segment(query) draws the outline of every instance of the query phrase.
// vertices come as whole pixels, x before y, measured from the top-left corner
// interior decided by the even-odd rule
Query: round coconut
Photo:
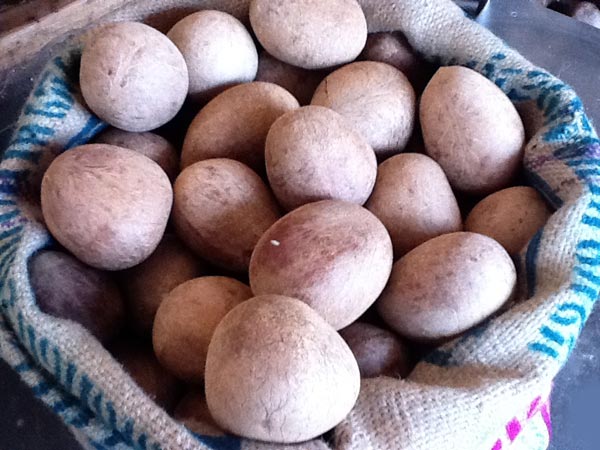
[[[110,128],[96,137],[93,142],[96,143],[113,145],[133,150],[149,158],[158,164],[165,172],[172,182],[175,178],[179,170],[179,156],[175,147],[164,138],[154,133],[149,132],[137,133],[120,130],[116,128]]]
[[[318,0],[291,0],[276,2],[269,0],[253,0],[250,5],[250,22],[259,41],[268,52],[280,60],[292,65],[308,69],[317,69],[335,66],[352,61],[359,55],[365,44],[367,36],[367,23],[359,3],[354,0],[329,0],[325,2]]]
[[[516,109],[506,95],[492,82],[473,70],[459,66],[441,67],[433,77],[423,92],[420,104],[420,122],[427,153],[440,164],[453,187],[470,194],[485,195],[506,187],[513,182],[521,168],[525,134],[523,124]]]
[[[171,291],[162,302],[156,314],[152,337],[155,354],[162,365],[170,372],[179,378],[191,383],[201,382],[205,371],[206,357],[209,343],[218,324],[229,311],[238,304],[252,297],[252,292],[248,286],[232,278],[218,276],[195,278],[186,282]]]
[[[336,201],[323,201],[303,206],[289,213],[270,227],[260,239],[252,255],[249,274],[252,291],[257,295],[268,294],[280,294],[300,299],[316,310],[336,329],[340,329],[355,321],[377,298],[384,288],[389,277],[393,260],[391,240],[382,223],[366,209],[351,203]]]
[[[189,126],[182,148],[181,165],[184,168],[196,162],[212,158],[228,158],[240,161],[259,173],[264,173],[264,149],[266,136],[273,122],[284,113],[299,107],[298,101],[288,91],[272,83],[253,82],[233,87],[220,94],[202,108]]]
[[[126,22],[118,22],[98,27],[85,45],[81,56],[80,77],[81,91],[86,103],[95,114],[108,123],[123,130],[140,132],[155,129],[169,121],[175,116],[182,106],[188,92],[188,74],[185,60],[175,45],[162,33],[142,23]]]
[[[215,421],[224,429],[247,438],[279,443],[302,442],[316,437],[334,427],[349,413],[357,398],[360,386],[360,377],[357,363],[345,342],[317,313],[301,301],[283,296],[268,295],[255,297],[237,306],[219,323],[209,347],[206,368],[205,388],[208,407]]]
[[[198,277],[206,270],[203,263],[173,235],[166,234],[153,253],[142,263],[121,273],[121,283],[125,296],[129,314],[129,327],[142,336],[150,335],[155,315],[162,301],[171,290],[188,280]]]
[[[90,144],[73,148],[63,153],[52,162],[43,177],[41,188],[41,203],[44,220],[51,233],[61,244],[82,261],[94,267],[109,270],[120,270],[139,264],[154,251],[165,231],[173,200],[172,188],[167,175],[155,162],[137,152],[120,147],[103,144]]]
[[[275,121],[267,136],[265,150],[267,174],[271,188],[281,205],[289,211],[304,204],[326,199],[333,199],[351,202],[361,205],[367,200],[372,191],[376,179],[377,165],[375,154],[364,138],[358,133],[337,113],[327,108],[319,106],[307,106],[287,113]]]
[[[252,38],[246,28],[238,19],[224,12],[211,10],[204,10],[189,15],[175,24],[167,34],[181,52],[186,62],[189,74],[189,96],[195,100],[205,100],[213,97],[227,88],[237,84],[249,82],[255,78],[258,66],[258,54]]]
[[[425,155],[413,153],[407,153],[392,157],[381,164],[378,168],[377,180],[372,194],[365,207],[381,220],[390,234],[394,248],[395,257],[398,258],[424,242],[439,235],[462,230],[461,211],[443,170],[434,160]]]
[[[272,194],[259,176],[244,164],[228,159],[209,159],[194,164],[185,169],[176,180],[174,187],[173,223],[180,238],[197,254],[217,266],[234,271],[247,271],[251,254],[259,238],[279,217],[278,207]]]
[[[352,128],[361,134],[379,157],[386,157],[404,150],[413,130],[415,115],[415,93],[407,78],[402,72],[390,65],[384,63],[371,61],[362,61],[349,64],[329,74],[316,89],[311,104],[327,107],[341,114],[348,122]]]
[[[377,308],[380,316],[392,329],[404,336],[417,341],[437,341],[447,339],[465,331],[481,322],[495,312],[510,298],[516,283],[516,270],[510,257],[500,244],[488,237],[476,233],[458,232],[436,237],[417,247],[395,263],[389,283],[377,302]]]
[[[515,255],[520,252],[539,229],[546,223],[552,212],[543,198],[534,188],[526,186],[516,186],[499,191],[483,199],[471,210],[465,222],[465,230],[486,235],[498,241],[510,255]]]
[[[283,62],[270,55],[266,51],[262,51],[259,55],[258,71],[256,77],[257,81],[269,82],[281,86],[291,93],[298,101],[300,105],[305,105],[309,104],[316,88],[325,76],[324,71],[319,71],[303,69]]]
[[[362,378],[371,378],[381,376],[405,377],[410,373],[412,366],[409,356],[408,347],[395,335],[389,331],[368,323],[360,322],[355,322],[344,329],[340,330],[340,334],[349,346],[357,361]]]
[[[84,264],[72,256],[62,252],[46,250],[35,254],[31,259],[29,263],[30,282],[39,308],[47,314],[79,323],[98,339],[102,344],[106,344],[118,335],[122,329],[125,321],[125,307],[119,289],[109,273],[95,269]]]

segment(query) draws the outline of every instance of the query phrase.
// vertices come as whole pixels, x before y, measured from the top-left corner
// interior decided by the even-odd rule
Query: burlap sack
[[[405,0],[378,2],[363,0],[371,31],[401,29],[414,47],[428,58],[444,64],[459,64],[471,67],[495,82],[516,103],[534,100],[541,125],[527,146],[524,161],[528,179],[557,210],[543,230],[538,232],[520,258],[520,297],[503,313],[427,356],[406,381],[383,377],[364,381],[358,403],[346,419],[336,428],[332,442],[317,440],[294,448],[461,450],[546,449],[549,437],[548,395],[552,379],[566,360],[598,296],[600,277],[600,191],[598,162],[600,144],[576,94],[570,88],[540,68],[535,67],[488,32],[470,21],[448,0]],[[77,324],[47,316],[38,310],[28,281],[27,260],[33,252],[48,245],[51,239],[41,222],[38,204],[40,174],[57,153],[85,142],[105,126],[83,106],[77,85],[77,48],[54,60],[45,68],[25,106],[0,167],[0,272],[1,286],[0,354],[51,409],[61,416],[90,448],[189,449],[251,449],[279,447],[227,437],[213,438],[193,435],[149,400],[94,338]],[[204,6],[223,6],[239,15],[246,13],[248,1],[173,1],[138,2],[134,8],[121,11],[119,18],[145,18],[175,6],[179,8],[169,20]]]

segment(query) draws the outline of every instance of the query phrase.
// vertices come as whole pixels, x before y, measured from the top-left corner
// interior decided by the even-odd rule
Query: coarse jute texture
[[[361,450],[368,449],[437,450],[546,449],[549,438],[548,398],[551,382],[569,355],[600,291],[600,143],[575,93],[561,81],[529,63],[492,34],[465,18],[450,0],[362,1],[371,31],[402,29],[413,46],[427,58],[445,65],[459,64],[475,69],[496,83],[516,103],[534,101],[543,124],[527,145],[524,161],[527,178],[557,210],[544,228],[537,233],[519,259],[520,294],[502,313],[428,355],[405,381],[385,377],[364,380],[358,403],[346,419],[336,428],[331,442],[318,441],[285,447],[251,442],[232,437],[195,437],[149,400],[94,338],[77,324],[45,315],[37,308],[28,278],[27,261],[32,254],[52,241],[41,221],[38,198],[41,174],[55,155],[87,141],[106,126],[84,107],[77,83],[79,48],[75,46],[66,54],[51,61],[44,70],[26,104],[0,166],[0,356],[14,368],[42,400],[76,430],[78,438],[92,449],[274,449],[279,448]],[[248,1],[170,1],[139,2],[118,14],[120,19],[148,19],[152,24],[167,9],[174,8],[171,18],[206,7],[225,9],[240,16],[247,12]]]

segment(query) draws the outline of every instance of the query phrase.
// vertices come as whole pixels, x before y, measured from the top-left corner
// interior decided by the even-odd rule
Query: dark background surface
[[[553,441],[550,450],[600,450],[600,427],[597,422],[597,407],[600,403],[600,313],[596,310],[590,317],[573,353],[566,366],[557,377],[552,397]],[[0,450],[30,450],[39,449],[76,450],[81,448],[59,419],[38,400],[33,397],[29,390],[10,369],[5,363],[0,362]],[[11,135],[12,127],[37,75],[44,62],[51,56],[53,50],[46,50],[34,61],[27,65],[0,74],[0,150],[4,150]]]

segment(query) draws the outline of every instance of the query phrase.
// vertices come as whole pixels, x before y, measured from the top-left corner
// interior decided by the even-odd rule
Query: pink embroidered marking
[[[520,433],[525,425],[537,414],[539,413],[546,426],[548,433],[549,440],[552,440],[552,433],[550,409],[550,399],[547,397],[539,397],[539,396],[534,399],[529,408],[526,419],[524,419],[522,423],[518,418],[514,418],[505,426],[505,430],[511,442],[505,441],[503,442],[503,438],[498,439],[491,450],[508,450],[509,445],[512,449],[512,444]]]
[[[550,408],[550,404],[549,399],[541,408],[541,414],[545,424],[548,430],[549,439],[552,440],[552,428],[551,421]]]
[[[511,442],[514,441],[522,429],[521,424],[517,418],[515,418],[509,422],[506,426],[506,430],[509,438]]]
[[[541,396],[538,396],[532,403],[528,413],[527,415],[527,419],[531,419],[530,418],[539,411],[539,405],[541,400]]]

